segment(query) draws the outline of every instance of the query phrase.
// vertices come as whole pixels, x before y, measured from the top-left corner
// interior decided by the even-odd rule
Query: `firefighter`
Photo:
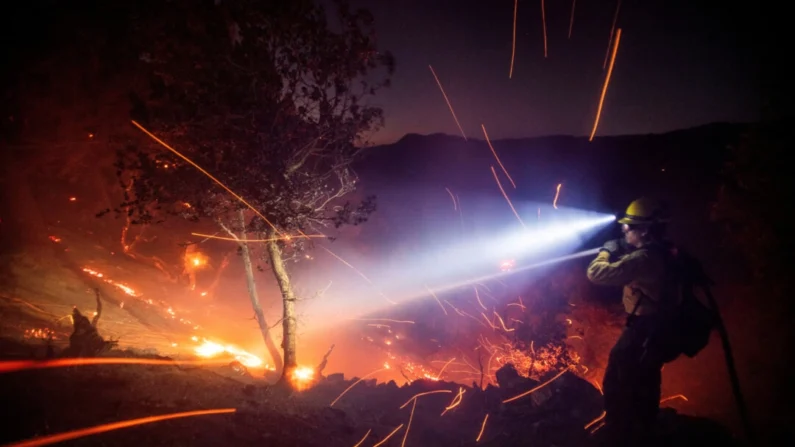
[[[661,371],[664,364],[676,357],[666,340],[666,317],[672,314],[678,302],[676,282],[669,264],[671,246],[663,240],[668,216],[666,208],[661,202],[648,198],[642,198],[632,202],[627,209],[624,217],[618,220],[624,234],[624,239],[607,241],[595,259],[588,265],[587,276],[594,284],[610,286],[623,286],[623,303],[627,316],[626,326],[610,353],[603,382],[604,400],[606,414],[604,432],[610,445],[644,445],[652,435],[659,407],[661,387]]]

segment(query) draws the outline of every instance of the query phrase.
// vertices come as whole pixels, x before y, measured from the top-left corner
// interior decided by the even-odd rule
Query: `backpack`
[[[677,280],[681,301],[672,314],[671,326],[674,344],[679,352],[691,358],[695,356],[707,346],[712,330],[716,328],[716,316],[713,310],[703,304],[696,294],[696,289],[701,288],[711,302],[712,298],[708,287],[713,283],[705,274],[701,265],[698,260],[686,254],[679,252],[673,255],[671,260]]]

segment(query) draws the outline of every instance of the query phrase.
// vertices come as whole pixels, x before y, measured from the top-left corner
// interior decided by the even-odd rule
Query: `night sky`
[[[480,124],[484,123],[492,139],[560,134],[589,135],[605,74],[603,67],[616,1],[577,0],[571,41],[568,37],[572,0],[545,0],[548,58],[544,59],[541,0],[518,0],[516,56],[513,78],[509,79],[514,1],[506,0],[360,0],[353,5],[367,7],[375,16],[380,48],[392,51],[398,63],[391,88],[378,94],[376,102],[386,110],[386,127],[373,139],[378,143],[392,142],[407,133],[437,133],[460,134],[427,65],[433,65],[468,137],[483,138]],[[745,122],[759,120],[760,101],[756,87],[756,58],[748,41],[749,27],[736,11],[701,6],[699,1],[663,0],[623,0],[617,26],[622,29],[622,37],[597,136],[663,132],[719,121]]]

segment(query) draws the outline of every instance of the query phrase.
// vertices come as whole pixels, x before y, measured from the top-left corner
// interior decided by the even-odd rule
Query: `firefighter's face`
[[[623,224],[622,229],[626,242],[631,246],[636,247],[640,247],[643,243],[643,239],[646,232],[642,227],[631,225]]]

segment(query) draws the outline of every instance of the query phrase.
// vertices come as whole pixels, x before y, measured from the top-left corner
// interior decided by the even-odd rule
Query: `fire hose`
[[[707,298],[708,304],[714,314],[715,327],[719,334],[721,339],[724,356],[731,384],[732,390],[734,396],[738,411],[749,445],[756,445],[756,437],[746,404],[741,390],[739,378],[736,370],[734,358],[729,339],[728,332],[721,317],[717,302],[711,291],[710,285],[714,284],[708,277],[704,276],[705,280],[699,285]]]
[[[728,333],[720,313],[717,301],[712,293],[711,287],[716,284],[705,272],[700,262],[691,256],[683,254],[692,276],[693,285],[699,287],[706,297],[708,306],[712,313],[714,327],[720,336],[726,365],[736,405],[749,445],[756,445],[756,436],[742,392]]]

